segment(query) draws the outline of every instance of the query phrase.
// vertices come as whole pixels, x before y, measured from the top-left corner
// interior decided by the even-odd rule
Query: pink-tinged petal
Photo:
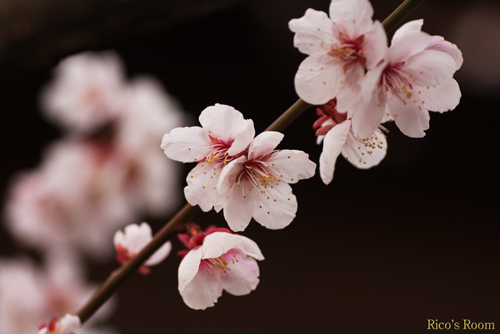
[[[190,251],[182,260],[179,267],[178,274],[178,288],[181,293],[191,282],[198,272],[200,268],[201,259],[202,255],[202,248],[198,248]]]
[[[330,46],[337,41],[333,35],[333,26],[332,22],[326,13],[312,9],[307,9],[304,16],[298,19],[292,19],[289,23],[290,30],[295,33],[294,40],[294,46],[298,48],[300,52],[309,55],[320,52],[326,53],[330,50]]]
[[[211,136],[228,142],[233,140],[237,143],[233,143],[234,147],[228,154],[233,155],[240,152],[246,148],[255,134],[253,126],[253,121],[244,119],[242,113],[228,105],[216,104],[203,110],[199,117],[199,120],[204,129],[208,131]]]
[[[380,131],[375,131],[374,135],[369,139],[362,141],[356,138],[351,133],[348,137],[346,143],[343,148],[342,151],[343,156],[352,164],[359,169],[367,169],[376,166],[382,161],[386,154],[387,150],[387,140],[384,134]]]
[[[440,36],[432,36],[431,42],[425,50],[434,50],[443,52],[451,56],[455,60],[456,70],[458,70],[462,66],[463,62],[462,52],[458,48],[456,45],[444,40],[444,38]]]
[[[368,70],[372,70],[383,60],[388,49],[387,46],[387,35],[382,25],[379,21],[374,21],[373,28],[365,33],[365,42],[363,46],[363,54],[366,59],[366,66]]]
[[[237,296],[245,295],[256,289],[259,282],[259,268],[256,260],[250,257],[247,257],[240,249],[235,249],[227,254],[234,262],[229,264],[229,270],[226,275],[221,275],[221,278],[223,287],[227,292]]]
[[[147,223],[143,222],[141,225],[133,224],[126,226],[124,230],[125,242],[124,246],[126,247],[130,254],[136,254],[140,252],[145,245],[149,243],[152,238],[152,231],[150,227]]]
[[[234,248],[239,246],[242,242],[240,238],[236,235],[224,232],[215,232],[206,236],[203,242],[202,251],[202,259],[217,258],[226,253],[230,250]]]
[[[59,322],[59,330],[64,334],[76,333],[80,328],[81,326],[81,322],[79,317],[75,315],[70,314],[66,314]]]
[[[404,74],[409,75],[411,83],[420,86],[427,86],[438,85],[451,79],[455,71],[455,60],[449,55],[440,51],[426,50],[408,58],[403,67]]]
[[[120,245],[123,247],[125,247],[126,242],[125,241],[125,237],[124,233],[120,230],[119,230],[115,232],[113,240],[115,248],[117,248],[119,244]]]
[[[223,287],[222,289],[221,275],[219,271],[214,269],[211,272],[203,262],[197,274],[182,291],[179,289],[181,295],[186,305],[194,309],[205,309],[214,306],[218,299],[222,294]]]
[[[157,250],[144,264],[148,266],[156,265],[163,261],[170,253],[172,248],[172,245],[170,241],[167,241],[164,245]]]
[[[325,137],[323,144],[323,150],[320,157],[320,174],[321,178],[325,184],[329,184],[332,181],[335,167],[336,160],[342,151],[342,148],[347,140],[347,136],[350,130],[351,125],[351,121],[346,120],[333,128]]]
[[[244,230],[250,222],[254,212],[255,203],[252,194],[259,191],[259,190],[255,188],[249,189],[245,181],[239,188],[237,184],[233,185],[232,195],[227,198],[224,207],[224,217],[231,230],[236,232]]]
[[[234,141],[231,145],[227,152],[229,156],[235,155],[245,150],[251,142],[255,135],[254,124],[252,120],[246,120],[246,127],[242,127],[238,132],[235,137]]]
[[[362,100],[362,96],[360,95],[361,87],[360,83],[361,83],[365,75],[365,69],[359,64],[354,66],[343,76],[339,78],[343,83],[338,86],[340,86],[336,95],[337,99],[337,103],[336,108],[339,113],[348,113],[352,111],[355,107]]]
[[[292,189],[288,183],[280,182],[279,185],[272,186],[274,188],[267,187],[266,190],[259,191],[259,189],[253,188],[253,193],[252,194],[255,201],[255,208],[253,216],[256,221],[268,229],[281,229],[289,225],[294,218],[297,210],[297,202],[296,198],[292,193]]]
[[[370,138],[380,124],[383,117],[387,99],[385,90],[379,84],[382,73],[388,63],[383,62],[374,70],[368,72],[362,84],[362,96],[364,96],[364,100],[353,110],[352,117],[352,130],[355,136],[362,138]]]
[[[352,37],[361,35],[369,29],[372,23],[371,17],[373,16],[373,8],[368,0],[332,0],[329,9],[330,18],[335,22],[342,24],[343,27],[348,35]]]
[[[426,87],[421,87],[421,97],[423,102],[422,106],[429,110],[439,112],[444,112],[455,109],[459,102],[461,97],[460,89],[458,83],[453,79],[447,81],[436,86],[431,86],[427,89]]]
[[[249,160],[264,156],[272,152],[282,140],[284,137],[283,133],[272,131],[265,131],[260,134],[256,137],[254,139],[250,145],[248,158]]]
[[[406,34],[403,38],[398,39],[395,44],[391,45],[386,55],[386,59],[390,65],[406,62],[409,57],[418,53],[422,51],[430,44],[432,37],[424,32],[415,32]]]
[[[258,260],[264,260],[264,256],[262,254],[260,249],[256,243],[252,240],[246,237],[239,235],[233,235],[235,236],[239,239],[241,243],[239,244],[238,249],[242,250],[245,254],[254,258]]]
[[[206,212],[211,210],[213,206],[219,204],[220,200],[217,187],[221,170],[221,166],[213,166],[206,162],[197,164],[188,175],[187,180],[188,185],[184,189],[185,197],[189,204],[193,205],[199,205],[202,210]]]
[[[212,144],[206,130],[200,127],[185,127],[183,128],[176,128],[163,136],[161,147],[169,158],[177,161],[186,162],[193,162],[203,159],[203,155],[207,153],[208,147]]]
[[[246,156],[242,156],[232,161],[223,168],[220,176],[219,181],[217,186],[219,194],[224,196],[228,195],[233,186],[237,180],[238,175],[241,173],[243,167],[242,166],[247,160]]]
[[[428,111],[425,108],[421,107],[421,102],[415,102],[408,100],[404,101],[396,96],[392,96],[389,100],[388,107],[392,114],[397,125],[401,132],[410,137],[417,138],[425,137],[425,132],[429,127],[430,116]]]
[[[306,102],[310,104],[317,105],[325,104],[337,95],[338,86],[342,87],[343,82],[339,78],[344,77],[343,68],[344,64],[328,54],[315,54],[306,58],[300,65],[295,77],[295,88],[299,96]]]
[[[422,18],[418,20],[414,20],[406,23],[402,26],[395,32],[391,41],[391,45],[396,44],[397,40],[406,35],[410,33],[420,32],[424,22]]]
[[[296,150],[281,150],[281,151],[274,153],[266,163],[279,174],[282,181],[289,183],[296,183],[301,179],[307,179],[314,176],[316,167],[315,163],[308,159],[308,154],[302,151]]]

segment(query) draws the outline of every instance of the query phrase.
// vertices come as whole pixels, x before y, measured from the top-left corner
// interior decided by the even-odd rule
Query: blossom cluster
[[[325,142],[320,160],[320,173],[323,181],[327,184],[331,182],[337,157],[341,154],[358,168],[367,168],[377,165],[384,157],[388,145],[381,130],[386,129],[380,124],[392,120],[404,134],[411,137],[423,137],[429,126],[429,111],[443,112],[454,109],[458,105],[461,95],[459,87],[452,75],[461,67],[463,61],[460,49],[440,36],[432,36],[421,31],[423,20],[412,21],[402,26],[393,36],[390,47],[387,47],[387,37],[380,22],[372,21],[373,9],[368,0],[331,0],[329,17],[325,12],[308,9],[302,18],[290,20],[289,27],[295,34],[294,43],[298,50],[308,56],[300,65],[295,77],[295,87],[298,95],[305,101],[314,105],[321,105],[320,112],[322,116],[314,126],[322,128],[318,130],[319,141]]]

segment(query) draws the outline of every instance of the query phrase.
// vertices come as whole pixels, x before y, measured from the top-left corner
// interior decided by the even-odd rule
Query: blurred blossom
[[[87,132],[101,125],[115,117],[122,99],[123,88],[125,84],[123,66],[117,55],[112,52],[95,53],[86,52],[71,56],[61,61],[54,71],[54,80],[43,91],[41,98],[42,109],[49,118],[71,131]]]
[[[47,250],[54,248],[77,249],[95,257],[101,257],[105,254],[111,255],[112,251],[111,239],[115,229],[132,222],[135,216],[128,204],[126,196],[120,189],[124,171],[107,158],[108,152],[106,147],[89,143],[73,142],[60,142],[51,147],[40,169],[20,175],[13,185],[6,209],[8,227],[16,237],[27,244]]]
[[[96,288],[83,281],[84,273],[75,259],[64,256],[60,254],[56,257],[49,257],[45,271],[28,259],[0,260],[0,333],[19,334],[34,334],[42,322],[57,316],[61,316],[69,312],[74,312],[89,298]],[[95,322],[100,321],[109,316],[112,306],[108,302],[83,329],[79,330],[77,334],[109,334],[116,332],[109,328],[95,328]]]
[[[79,317],[71,314],[66,314],[63,318],[59,320],[55,317],[47,324],[43,324],[39,330],[37,334],[75,334],[79,330],[81,326],[81,322]]]

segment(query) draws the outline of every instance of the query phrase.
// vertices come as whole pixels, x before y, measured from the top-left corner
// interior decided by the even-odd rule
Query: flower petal
[[[429,127],[430,116],[428,111],[422,107],[418,100],[414,103],[408,100],[404,101],[397,97],[394,96],[389,99],[388,108],[390,110],[398,128],[407,136],[415,138],[420,138],[425,136],[425,132]]]
[[[310,104],[317,105],[325,104],[336,96],[338,87],[341,86],[342,78],[344,77],[343,68],[344,64],[327,54],[313,54],[305,59],[300,65],[295,77],[295,88],[299,96],[306,102]]]
[[[163,261],[170,253],[172,248],[172,245],[170,241],[167,241],[164,245],[159,248],[144,264],[148,266],[156,265]]]
[[[425,108],[432,111],[443,112],[455,109],[459,102],[461,97],[460,89],[458,84],[455,79],[451,79],[447,81],[436,86],[432,86],[427,89],[423,87],[421,88],[422,99],[425,104]]]
[[[367,169],[377,165],[382,161],[386,154],[387,148],[387,140],[384,134],[378,129],[369,140],[361,141],[350,134],[347,139],[346,143],[343,148],[342,151],[343,156],[352,164],[359,169]]]
[[[363,54],[366,59],[366,66],[368,70],[375,68],[380,62],[384,58],[387,51],[387,35],[382,25],[379,21],[375,21],[372,29],[371,29],[365,33],[365,42],[363,46]]]
[[[242,170],[242,164],[249,160],[244,156],[242,156],[232,161],[223,168],[217,186],[219,194],[224,196],[229,195],[229,192],[237,181],[237,177]]]
[[[333,31],[333,27],[332,22],[326,13],[312,9],[307,9],[304,16],[298,19],[292,19],[289,23],[290,30],[295,33],[294,40],[294,45],[301,52],[309,55],[320,52],[327,53],[330,49],[331,45],[336,42],[335,38],[332,33]]]
[[[334,172],[335,165],[337,158],[342,151],[342,148],[346,142],[348,133],[349,133],[351,125],[351,120],[345,120],[345,121],[337,125],[330,130],[326,135],[323,144],[323,150],[320,157],[320,174],[321,178],[325,184],[329,184],[332,181]]]
[[[230,250],[234,248],[239,246],[243,241],[236,235],[224,232],[215,232],[206,236],[203,242],[202,249],[202,259],[217,258],[226,253]]]
[[[422,32],[415,32],[404,35],[404,38],[399,38],[389,49],[386,55],[386,60],[392,65],[399,63],[405,62],[409,57],[418,53],[422,51],[431,43],[432,37],[426,33]]]
[[[391,41],[391,45],[396,44],[397,40],[406,35],[410,33],[420,32],[424,22],[422,18],[417,20],[409,21],[402,26],[395,32]]]
[[[161,147],[169,158],[177,161],[186,162],[190,162],[202,160],[204,155],[209,151],[208,147],[212,144],[206,130],[200,127],[192,127],[176,128],[163,136]]]
[[[288,183],[296,183],[301,179],[308,179],[315,175],[316,164],[307,158],[310,157],[305,152],[297,150],[282,150],[275,153],[267,160],[268,165],[271,165],[271,170],[273,169],[278,173],[280,173],[280,178]]]
[[[455,61],[456,66],[456,70],[460,69],[463,63],[462,53],[455,44],[450,43],[440,36],[432,36],[431,42],[425,50],[434,50],[443,52],[451,56]]]
[[[221,276],[222,283],[224,290],[234,295],[239,296],[248,294],[256,288],[259,282],[259,268],[256,260],[247,256],[239,249],[234,249],[228,253],[228,257],[238,260],[233,263],[229,264],[230,271]]]
[[[181,293],[191,282],[198,272],[200,266],[202,254],[202,250],[200,246],[200,248],[194,249],[188,252],[181,262],[179,267],[178,274],[178,288]]]
[[[188,175],[187,180],[188,185],[184,189],[185,196],[188,203],[194,206],[198,204],[204,212],[210,211],[214,205],[217,205],[221,199],[218,193],[217,186],[220,175],[220,167],[214,166],[206,162],[197,164]]]
[[[244,236],[238,235],[233,235],[239,238],[241,242],[238,247],[238,249],[242,250],[245,254],[254,258],[258,260],[264,260],[264,256],[262,254],[260,249],[256,243],[252,240]]]
[[[216,269],[211,273],[203,262],[199,270],[196,275],[184,289],[179,291],[186,305],[194,309],[205,309],[214,306],[218,299],[222,294],[222,289],[221,274]]]
[[[264,190],[260,191],[254,187],[252,190],[252,195],[255,202],[255,207],[253,215],[254,219],[259,223],[269,229],[281,229],[289,225],[294,218],[297,210],[297,202],[296,198],[292,193],[292,189],[288,183],[281,182],[272,188],[268,187]]]
[[[231,196],[227,197],[224,206],[224,217],[230,229],[236,232],[244,230],[250,222],[253,215],[255,204],[252,194],[259,190],[255,188],[249,189],[245,181],[239,188],[236,182],[233,186],[233,191]]]
[[[264,156],[272,152],[282,140],[284,137],[283,133],[272,131],[265,131],[255,137],[249,147],[249,151],[248,158],[249,160],[256,159],[260,157]]]
[[[125,246],[129,252],[131,254],[135,255],[140,252],[145,245],[149,243],[152,238],[152,231],[150,227],[147,223],[143,222],[141,225],[133,224],[126,226],[124,230],[125,232]]]
[[[409,75],[412,83],[423,87],[427,86],[438,85],[451,79],[456,69],[455,60],[449,55],[443,52],[431,50],[426,50],[415,55],[407,59],[402,69],[405,74]]]
[[[330,4],[329,11],[330,17],[334,22],[341,23],[347,34],[352,37],[359,36],[368,30],[371,26],[372,22],[371,18],[373,15],[373,8],[369,1],[365,0],[332,0]]]

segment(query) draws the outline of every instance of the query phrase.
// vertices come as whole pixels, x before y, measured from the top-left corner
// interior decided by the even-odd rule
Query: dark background
[[[252,221],[244,234],[257,242],[266,258],[260,265],[262,282],[249,296],[237,297],[224,293],[215,307],[204,311],[194,311],[185,306],[177,290],[178,257],[172,255],[146,278],[136,274],[119,290],[119,303],[112,321],[122,334],[195,332],[214,333],[426,333],[427,320],[493,322],[500,332],[500,249],[498,127],[498,105],[500,101],[500,7],[496,1],[474,1],[428,0],[411,14],[408,19],[425,18],[424,30],[458,44],[464,55],[464,66],[456,75],[463,95],[460,105],[452,112],[431,115],[431,126],[423,140],[404,137],[394,125],[390,126],[388,155],[379,166],[367,171],[358,170],[339,158],[333,182],[326,187],[317,176],[293,186],[299,202],[297,217],[285,230],[271,231]],[[51,77],[51,70],[63,57],[85,50],[116,50],[123,58],[130,76],[145,73],[155,75],[195,119],[204,108],[215,103],[230,104],[255,121],[257,132],[262,131],[297,99],[293,85],[294,72],[304,57],[293,46],[293,35],[286,26],[290,19],[301,17],[308,7],[328,12],[329,0],[292,1],[278,0],[119,1],[5,0],[0,5],[0,65],[1,169],[0,192],[5,197],[10,178],[19,170],[37,167],[45,146],[61,136],[61,132],[40,115],[37,101],[39,90]],[[285,138],[280,147],[305,150],[316,163],[322,146],[316,146],[312,123],[316,118],[312,108],[285,131]],[[0,226],[0,257],[12,256],[29,250],[19,246]],[[398,0],[373,0],[374,18],[381,21],[400,4]],[[203,227],[212,224],[226,226],[222,214],[200,213],[194,220]],[[116,265],[93,265],[90,279],[101,282]],[[181,249],[180,243],[174,240],[174,251]],[[157,231],[162,224],[158,220],[152,228]]]

